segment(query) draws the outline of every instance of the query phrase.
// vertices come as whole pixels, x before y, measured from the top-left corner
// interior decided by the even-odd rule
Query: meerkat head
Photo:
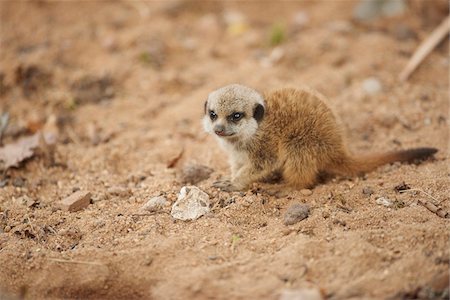
[[[205,115],[203,119],[203,123],[205,131],[218,137],[230,141],[244,141],[250,138],[254,135],[258,128],[259,123],[263,118],[265,110],[263,97],[256,91],[250,88],[237,84],[233,84],[221,88],[210,93],[205,104]]]

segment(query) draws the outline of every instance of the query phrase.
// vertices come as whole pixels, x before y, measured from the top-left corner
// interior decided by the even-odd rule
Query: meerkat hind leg
[[[306,157],[296,157],[295,159],[289,160],[286,162],[283,174],[283,177],[288,186],[295,188],[295,189],[308,188],[312,187],[316,182],[318,173],[317,162],[313,159],[309,159]]]

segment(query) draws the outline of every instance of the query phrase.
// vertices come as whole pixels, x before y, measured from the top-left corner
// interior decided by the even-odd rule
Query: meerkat
[[[215,136],[219,143],[228,154],[231,171],[231,179],[214,182],[214,186],[226,191],[234,191],[248,189],[252,183],[266,180],[278,176],[289,186],[295,189],[310,188],[317,182],[319,174],[353,176],[371,171],[382,165],[394,162],[408,162],[429,157],[438,151],[434,148],[417,148],[370,155],[351,155],[345,144],[341,127],[327,104],[324,96],[309,88],[296,89],[286,88],[262,94],[251,88],[241,85],[233,84],[221,88],[210,93],[204,105],[204,113],[203,124],[205,131]]]

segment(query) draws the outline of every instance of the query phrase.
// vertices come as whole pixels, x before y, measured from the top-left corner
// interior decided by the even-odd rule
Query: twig
[[[437,215],[442,218],[446,218],[450,217],[450,213],[436,206],[432,203],[428,201],[419,199],[418,201],[425,207],[429,210]]]
[[[0,118],[0,146],[4,145],[2,143],[3,137],[9,122],[9,114],[6,112],[2,114]]]
[[[406,81],[412,73],[420,64],[425,58],[442,40],[447,35],[450,30],[450,16],[448,16],[431,34],[418,48],[410,59],[406,66],[401,73],[399,77],[401,81]]]
[[[158,211],[154,212],[142,213],[136,213],[130,215],[132,216],[151,216],[159,214],[170,214],[169,212],[165,211]]]
[[[416,191],[417,192],[421,192],[423,193],[435,201],[436,201],[437,204],[441,204],[439,203],[441,202],[428,193],[420,189],[410,189],[406,190],[402,190],[398,192],[402,193],[407,192],[412,192]]]
[[[56,235],[57,234],[56,230],[52,227],[48,225],[46,226],[48,230],[52,232],[52,233]]]
[[[39,232],[37,232],[32,223],[28,215],[25,217],[27,217],[28,223],[30,226],[32,231],[36,233],[36,236],[39,244],[41,241],[40,242]]]
[[[65,263],[81,264],[94,265],[105,265],[102,263],[96,262],[82,261],[74,260],[70,260],[54,258],[48,258],[48,260],[56,262]]]
[[[171,159],[167,164],[167,168],[174,168],[179,161],[182,157],[184,153],[185,149],[183,147],[182,149],[177,156]]]
[[[419,199],[418,202],[430,211],[442,218],[448,218],[450,217],[450,213],[441,208],[438,207],[433,203],[429,201]],[[400,193],[412,191],[416,191],[424,193],[426,195],[432,199],[439,205],[441,201],[439,201],[431,195],[422,190],[418,189],[408,189],[410,190],[406,190],[400,191]]]

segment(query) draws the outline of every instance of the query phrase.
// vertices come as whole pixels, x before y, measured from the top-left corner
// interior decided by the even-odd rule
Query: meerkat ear
[[[259,122],[262,120],[265,112],[264,106],[260,104],[257,104],[254,109],[254,111],[253,116],[256,121]]]

